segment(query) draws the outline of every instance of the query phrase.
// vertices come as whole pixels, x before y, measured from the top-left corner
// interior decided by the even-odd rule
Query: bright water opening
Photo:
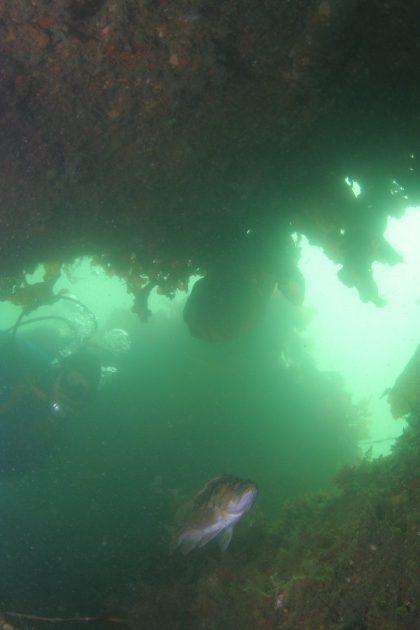
[[[62,270],[61,275],[54,285],[54,294],[64,289],[67,295],[72,296],[84,303],[99,320],[99,326],[102,327],[112,312],[116,308],[131,310],[134,298],[132,294],[128,293],[125,281],[116,276],[110,277],[103,268],[91,265],[91,259],[87,257],[78,259],[70,267],[68,272]],[[166,313],[168,317],[173,316],[175,312],[173,305],[186,300],[186,293],[178,291],[172,301],[165,296],[158,293],[157,288],[153,288],[148,301],[149,309],[154,313],[162,311]],[[1,330],[13,326],[22,309],[8,302],[4,302],[0,304],[1,312]],[[49,315],[56,312],[62,304],[58,303],[58,305],[41,307],[29,314],[27,318]],[[45,271],[41,264],[32,276],[27,276],[28,283],[42,282]],[[189,285],[189,292],[198,277],[191,278]]]
[[[388,453],[395,437],[401,433],[406,423],[404,419],[394,420],[385,396],[381,398],[385,389],[393,385],[413,354],[419,341],[420,289],[420,249],[417,244],[420,231],[420,208],[409,208],[402,219],[389,218],[385,237],[406,261],[393,267],[374,263],[374,277],[379,287],[379,294],[386,299],[386,306],[382,308],[361,302],[357,290],[345,287],[336,276],[339,266],[330,261],[319,247],[310,246],[306,238],[302,238],[300,268],[306,279],[305,306],[316,312],[303,335],[306,348],[314,358],[319,370],[336,371],[342,375],[355,405],[365,397],[369,400],[371,438],[374,456]],[[110,278],[101,267],[91,267],[90,259],[82,259],[71,270],[71,279],[63,272],[53,290],[66,289],[89,307],[103,325],[115,307],[131,309],[133,296],[128,294],[125,283],[117,277]],[[187,297],[185,293],[178,292],[173,302],[155,291],[150,296],[149,306],[154,313],[164,311],[168,317],[179,316],[181,305]],[[2,303],[2,329],[13,325],[22,309],[7,303]],[[29,282],[41,281],[44,271],[41,266],[32,277],[28,277]],[[51,307],[44,307],[31,314],[38,316],[52,313]],[[362,444],[363,451],[367,451],[371,444]],[[190,284],[190,291],[194,283],[195,277]]]
[[[381,399],[384,389],[393,385],[413,354],[419,342],[420,254],[418,239],[420,232],[420,208],[409,208],[402,219],[389,218],[385,237],[406,261],[393,267],[377,263],[373,264],[374,278],[378,285],[380,295],[387,300],[384,308],[362,303],[356,289],[350,289],[341,284],[336,274],[340,266],[333,263],[324,255],[321,248],[308,245],[307,239],[302,238],[302,253],[300,268],[306,279],[306,291],[305,306],[315,309],[315,315],[304,333],[307,348],[316,360],[317,367],[321,370],[340,372],[345,379],[347,388],[353,395],[353,400],[356,404],[364,397],[370,398],[371,441],[390,440],[371,444],[374,456],[388,453],[395,437],[401,433],[406,423],[403,419],[395,420],[392,416],[385,396]],[[371,445],[361,445],[365,452]]]

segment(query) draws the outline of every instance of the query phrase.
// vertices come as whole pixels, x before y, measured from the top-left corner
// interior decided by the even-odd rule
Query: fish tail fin
[[[175,549],[179,546],[179,539],[177,535],[177,530],[174,526],[170,526],[165,524],[163,524],[164,529],[170,534],[171,538],[168,555],[171,555]]]

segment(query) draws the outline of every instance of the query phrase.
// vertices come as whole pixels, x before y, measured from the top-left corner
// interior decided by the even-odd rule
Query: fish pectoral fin
[[[218,515],[216,511],[217,508],[208,508],[192,509],[187,515],[185,521],[185,525],[190,529],[196,531],[201,531],[205,530],[214,523]]]
[[[207,544],[210,541],[220,533],[221,529],[217,529],[217,530],[211,532],[203,536],[200,541],[198,545],[198,548],[200,548]]]
[[[229,545],[232,538],[233,531],[233,527],[229,527],[219,534],[218,541],[219,546],[222,552],[226,551],[226,550]]]

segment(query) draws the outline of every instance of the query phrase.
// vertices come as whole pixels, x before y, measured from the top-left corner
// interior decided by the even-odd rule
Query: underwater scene
[[[420,626],[420,114],[420,2],[414,0],[0,0],[0,630],[418,630]]]
[[[420,211],[411,208],[402,221],[391,222],[388,237],[404,252],[406,263],[377,279],[389,303],[384,310],[361,303],[358,294],[342,287],[321,250],[304,242],[299,245],[301,276],[311,280],[305,299],[275,289],[258,324],[246,335],[215,343],[192,336],[182,316],[191,306],[182,290],[172,301],[155,291],[149,298],[150,318],[146,324],[133,313],[124,283],[87,257],[63,268],[55,286],[57,299],[31,313],[6,302],[2,306],[2,350],[0,580],[3,628],[42,628],[52,621],[62,628],[90,624],[94,627],[167,628],[375,628],[416,627],[419,572],[415,558],[420,544],[420,452],[418,351],[409,362],[417,341],[417,249],[409,237],[420,220]],[[212,329],[226,327],[226,305],[214,307]],[[49,270],[40,268],[26,283],[37,287]],[[380,357],[385,338],[387,342],[383,369]]]

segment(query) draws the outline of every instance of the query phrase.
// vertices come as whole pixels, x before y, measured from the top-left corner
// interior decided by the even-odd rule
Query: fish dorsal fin
[[[208,504],[211,500],[213,496],[214,491],[219,485],[224,475],[219,475],[207,483],[202,490],[198,493],[194,499],[194,507],[200,508]]]
[[[218,538],[218,543],[220,548],[222,552],[226,551],[226,550],[229,545],[232,538],[233,528],[234,527],[228,527],[222,532],[220,534]]]
[[[192,510],[194,506],[192,501],[190,501],[178,508],[174,515],[175,521],[176,522],[178,526],[182,526],[185,522],[186,518],[188,514]]]

